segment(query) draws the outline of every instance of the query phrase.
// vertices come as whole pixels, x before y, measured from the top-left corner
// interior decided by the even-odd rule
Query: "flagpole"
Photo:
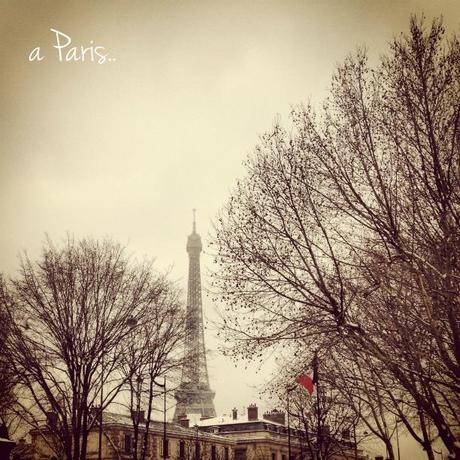
[[[291,442],[290,423],[290,401],[289,396],[290,390],[288,387],[286,391],[287,393],[287,420],[288,440],[288,460],[291,460]]]
[[[316,411],[317,422],[316,426],[317,434],[317,451],[316,460],[321,460],[322,452],[321,453],[320,439],[322,438],[321,429],[321,410],[319,390],[318,355],[318,349],[315,350],[313,358],[309,365],[313,368],[313,375],[311,377],[306,374],[301,374],[296,378],[296,382],[306,389],[311,397],[316,389],[316,408],[313,403],[311,407],[314,415]],[[288,413],[288,425],[289,423],[289,395],[287,395]],[[313,429],[315,428],[313,424]]]
[[[317,418],[317,440],[318,460],[321,460],[322,456],[322,444],[321,421],[321,417],[320,396],[319,375],[318,354],[317,349],[314,354],[313,363],[313,374],[314,382],[316,386]]]

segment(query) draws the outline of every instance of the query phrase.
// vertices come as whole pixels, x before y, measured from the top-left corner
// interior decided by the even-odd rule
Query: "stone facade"
[[[200,430],[202,430],[227,437],[235,442],[235,460],[288,460],[289,456],[289,448],[287,432],[287,428],[282,424],[266,419],[259,419],[257,406],[249,405],[247,415],[238,416],[235,408],[232,412],[232,417],[217,417],[199,422]],[[291,455],[293,459],[308,458],[302,454],[299,439],[301,435],[299,431],[291,429]]]
[[[185,418],[181,419],[179,424],[167,423],[167,438],[166,459],[171,460],[289,460],[289,448],[288,427],[272,419],[283,420],[283,413],[278,411],[267,412],[260,420],[257,406],[249,405],[247,414],[239,416],[235,408],[230,417],[218,417],[192,421],[197,424],[189,428],[189,420]],[[104,413],[102,448],[102,460],[131,460],[134,438],[131,417],[123,415]],[[153,421],[150,426],[149,443],[146,460],[163,460],[163,422]],[[35,460],[49,460],[53,458],[59,459],[58,448],[51,449],[49,436],[45,429],[41,432],[35,430],[31,432],[33,446],[39,454]],[[290,428],[291,460],[310,460],[304,432]],[[358,449],[356,458],[352,442],[344,443],[340,453],[333,456],[332,460],[349,460],[354,459],[363,460],[367,457]],[[88,460],[98,460],[98,430],[96,426],[90,434],[88,441]],[[139,442],[142,443],[145,424],[141,424]]]
[[[199,430],[195,428],[187,428],[177,424],[167,423],[167,439],[166,456],[167,460],[234,460],[234,449],[235,443],[232,439]],[[130,416],[108,413],[104,415],[102,446],[102,460],[128,460],[132,458],[134,435],[132,423]],[[34,430],[30,433],[33,445],[38,453],[37,460],[60,459],[58,448],[53,446],[48,430]],[[154,421],[150,423],[149,438],[146,460],[163,460],[163,422]],[[91,432],[88,438],[87,460],[96,460],[98,456],[99,439],[97,426]],[[139,443],[143,442],[145,425],[141,424],[140,428]]]
[[[236,409],[232,409],[232,417],[217,417],[198,422],[201,430],[227,437],[235,442],[235,460],[289,460],[289,442],[288,429],[284,423],[285,419],[283,411],[273,411],[265,413],[262,419],[258,418],[258,407],[252,404],[248,407],[247,413],[242,416],[238,415]],[[291,460],[307,460],[311,458],[306,442],[305,432],[290,428]],[[362,460],[367,458],[361,450],[357,451],[355,456],[354,446],[349,442],[343,442],[339,453],[335,454],[331,460],[349,460],[353,459]]]

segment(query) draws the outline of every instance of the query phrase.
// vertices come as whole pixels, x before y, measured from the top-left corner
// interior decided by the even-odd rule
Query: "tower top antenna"
[[[195,208],[191,211],[193,211],[193,233],[196,233],[196,210]]]

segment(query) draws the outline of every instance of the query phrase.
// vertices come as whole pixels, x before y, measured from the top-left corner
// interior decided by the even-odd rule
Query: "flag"
[[[305,374],[301,374],[296,378],[296,382],[300,384],[302,386],[308,391],[310,395],[312,395],[315,389],[315,385],[314,380],[310,375]]]
[[[308,391],[311,396],[315,390],[316,385],[318,382],[318,359],[316,351],[311,364],[313,371],[311,375],[307,374],[301,374],[296,378],[296,382],[304,387]]]

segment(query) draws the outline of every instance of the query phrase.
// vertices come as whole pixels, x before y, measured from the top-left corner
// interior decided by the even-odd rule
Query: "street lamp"
[[[136,404],[136,424],[139,424],[140,418],[140,409],[141,399],[142,389],[143,377],[139,374],[136,379],[137,383],[137,387],[136,392],[137,390],[136,399],[137,399]]]
[[[398,425],[403,421],[400,419],[396,418],[396,434],[397,450],[398,460],[400,460],[400,449],[399,438],[399,434]]]
[[[166,414],[166,408],[167,410],[166,403],[166,376],[164,376],[163,380],[163,384],[158,383],[154,379],[154,383],[161,388],[163,388],[163,396],[164,394],[163,403],[163,459],[166,460],[167,456],[167,435]]]
[[[287,417],[288,445],[288,460],[291,460],[291,444],[290,425],[290,417],[289,390],[287,392]]]
[[[288,460],[291,460],[292,456],[291,455],[291,438],[290,417],[290,398],[289,396],[291,391],[292,391],[297,387],[293,386],[292,387],[288,387],[286,388],[287,408],[287,424],[288,444]]]

